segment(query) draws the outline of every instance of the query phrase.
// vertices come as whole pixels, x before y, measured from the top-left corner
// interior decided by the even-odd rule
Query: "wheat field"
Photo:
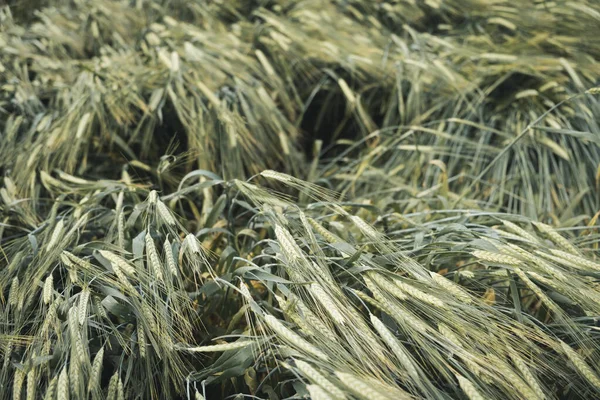
[[[0,7],[0,399],[206,399],[313,400],[482,399],[598,399],[600,393],[600,2],[593,0],[21,0]]]

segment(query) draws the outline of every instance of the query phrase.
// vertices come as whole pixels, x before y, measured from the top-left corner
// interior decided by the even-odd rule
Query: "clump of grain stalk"
[[[594,1],[560,2],[460,1],[389,1],[207,2],[148,0],[48,0],[0,8],[0,298],[0,399],[252,398],[377,399],[507,399],[596,398],[600,396],[600,346],[596,332],[600,303],[597,219],[600,206],[596,173],[600,160],[598,132],[598,43],[583,39],[599,35],[600,3]]]

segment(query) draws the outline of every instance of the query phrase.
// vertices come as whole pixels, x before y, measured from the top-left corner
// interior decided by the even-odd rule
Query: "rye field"
[[[12,0],[0,7],[0,400],[122,400],[126,399],[239,400],[599,399],[600,393],[600,2],[592,0]]]

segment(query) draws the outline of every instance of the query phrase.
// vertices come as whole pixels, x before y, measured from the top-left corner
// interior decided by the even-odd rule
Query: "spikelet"
[[[52,347],[52,341],[50,340],[45,340],[42,348],[40,353],[40,357],[44,357],[49,355]]]
[[[357,216],[352,216],[352,214],[349,218],[358,229],[366,236],[370,239],[375,240],[379,239],[381,236],[379,232],[361,218]]]
[[[146,249],[146,253],[148,261],[155,276],[158,281],[164,281],[162,271],[162,265],[159,259],[157,251],[153,240],[149,232],[146,232],[145,239]]]
[[[69,379],[66,365],[62,370],[59,376],[57,387],[57,400],[69,400]]]
[[[186,247],[194,254],[200,254],[202,253],[197,239],[192,233],[186,235],[185,239],[184,239]]]
[[[44,304],[50,304],[52,301],[54,288],[53,287],[53,276],[50,274],[46,279],[44,284],[43,291],[43,300]]]
[[[285,183],[289,183],[292,181],[292,177],[286,174],[271,170],[265,170],[260,173],[261,176],[272,179],[280,181]]]
[[[382,308],[382,310],[392,317],[395,321],[401,325],[407,324],[407,325],[421,333],[426,334],[429,330],[429,326],[414,315],[403,310],[394,303],[387,300],[387,299],[377,287],[373,286],[369,287],[373,295]]]
[[[61,256],[61,261],[67,266],[72,268],[76,268],[78,267],[86,271],[93,271],[93,266],[87,261],[82,259],[67,251],[62,251]]]
[[[101,377],[103,361],[104,353],[104,347],[101,347],[94,358],[93,362],[88,383],[88,393],[92,393],[92,392],[101,390],[100,383],[101,385]]]
[[[148,199],[147,198],[148,204],[149,206],[153,206],[156,205],[158,199],[158,195],[156,190],[153,190],[149,192]]]
[[[485,400],[485,398],[478,392],[476,388],[471,381],[456,373],[456,377],[459,383],[459,385],[462,390],[467,396],[471,400]]]
[[[406,370],[408,374],[416,383],[420,382],[419,375],[417,368],[407,352],[396,338],[383,323],[378,318],[371,314],[370,316],[371,322],[380,336],[403,366]]]
[[[157,204],[157,208],[158,214],[165,223],[172,226],[176,225],[176,222],[171,212],[168,208],[162,201],[158,200]]]
[[[522,228],[515,224],[509,221],[503,220],[502,221],[502,222],[507,229],[513,233],[531,242],[535,243],[539,240],[537,238]]]
[[[108,319],[108,316],[104,307],[101,303],[101,301],[100,297],[96,296],[94,296],[94,304],[96,312],[98,316],[99,317],[103,319]]]
[[[149,327],[151,332],[158,334],[160,333],[153,313],[151,308],[150,308],[146,302],[142,302],[140,308],[145,320]]]
[[[79,399],[81,394],[79,389],[81,381],[81,371],[79,366],[77,362],[71,362],[69,365],[69,383],[71,394],[74,399]]]
[[[515,268],[514,271],[530,290],[532,290],[541,301],[551,310],[556,312],[560,312],[560,308],[537,286],[534,282],[529,279],[523,271],[519,268]]]
[[[579,254],[578,249],[574,246],[566,239],[551,227],[545,224],[537,222],[533,222],[534,225],[557,245],[565,250],[570,253],[575,255]]]
[[[54,376],[50,381],[47,387],[46,392],[44,396],[44,400],[52,400],[55,398],[55,394],[58,380],[56,376]]]
[[[322,320],[318,317],[298,298],[294,295],[290,293],[290,300],[289,302],[278,296],[276,297],[281,300],[280,304],[284,309],[285,314],[292,318],[304,333],[313,337],[318,332],[330,340],[335,341],[337,336],[324,324]],[[299,313],[294,312],[293,307],[300,311]]]
[[[25,376],[24,372],[20,369],[16,369],[14,374],[13,383],[13,399],[15,400],[19,400],[21,399],[21,395],[23,383],[25,378]]]
[[[438,326],[438,331],[447,339],[452,343],[460,348],[464,348],[464,347],[459,337],[453,332],[451,328],[441,322]],[[490,384],[491,380],[486,376],[484,374],[482,370],[477,363],[473,362],[470,357],[461,357],[464,363],[471,372],[481,379],[486,383]]]
[[[565,261],[570,262],[584,268],[597,271],[600,271],[600,264],[594,262],[582,257],[573,254],[558,250],[550,249],[550,252],[554,255],[565,260]]]
[[[13,306],[17,306],[19,295],[18,297],[19,287],[19,280],[18,276],[15,276],[12,280],[11,287],[10,285],[8,300],[8,304]]]
[[[391,392],[389,397],[386,393],[375,388],[369,383],[352,374],[336,371],[335,374],[340,381],[350,390],[361,398],[366,398],[373,400],[410,399],[410,396],[402,397],[398,397],[399,393],[395,393],[393,398]]]
[[[572,363],[580,374],[591,384],[598,389],[600,389],[600,379],[596,373],[592,370],[581,356],[574,350],[568,345],[561,340],[560,345],[563,351],[567,356]]]
[[[143,326],[139,323],[137,326],[137,338],[140,356],[141,358],[145,358],[146,356],[146,348],[147,344],[146,341],[146,337]]]
[[[11,356],[14,348],[14,344],[13,340],[9,338],[6,342],[3,351],[3,359],[4,357],[3,365],[3,369],[6,371],[11,361]]]
[[[118,266],[113,266],[113,270],[119,281],[131,294],[138,294],[137,290],[135,288],[129,281],[127,277]]]
[[[522,395],[524,399],[536,399],[538,398],[536,394],[528,384],[524,381],[514,372],[512,368],[505,363],[501,362],[497,362],[497,367],[501,373],[514,388]]]
[[[434,296],[428,294],[414,287],[399,280],[395,279],[394,282],[397,287],[404,292],[414,299],[419,300],[439,308],[447,308],[445,303],[440,300]]]
[[[524,361],[519,357],[515,351],[510,351],[510,356],[514,364],[521,373],[526,383],[531,387],[538,399],[545,399],[545,395],[538,381],[534,376]]]
[[[472,255],[481,260],[499,264],[509,265],[516,266],[521,264],[521,261],[514,257],[506,255],[491,252],[487,251],[477,250],[472,252]]]
[[[516,234],[507,232],[501,229],[494,229],[495,234],[496,233],[503,238],[516,241],[523,241],[524,238],[523,237]]]
[[[264,319],[269,328],[279,335],[279,338],[282,339],[297,348],[315,356],[324,360],[328,358],[323,352],[311,344],[283,325],[281,322],[271,315],[266,315]]]
[[[600,94],[600,86],[599,86],[587,90],[586,93],[589,94],[593,95]]]
[[[292,320],[300,329],[303,333],[310,336],[314,336],[315,332],[310,326],[300,315],[296,310],[296,305],[289,302],[282,297],[276,294],[274,294],[277,301],[283,311],[284,315]]]
[[[117,400],[125,400],[124,387],[121,379],[119,378],[117,385]]]
[[[333,398],[327,394],[324,389],[316,385],[307,385],[306,388],[308,391],[311,399],[314,400],[333,400]]]
[[[44,321],[41,328],[40,329],[41,334],[44,335],[46,334],[51,324],[54,324],[56,320],[57,316],[57,306],[58,308],[57,300],[55,300],[55,301],[51,303],[45,316]]]
[[[68,267],[69,278],[73,283],[77,283],[78,282],[77,269],[77,264],[76,264],[67,256],[65,251],[63,251],[63,252],[60,256],[60,258],[64,265]]]
[[[240,290],[240,291],[243,296],[248,302],[252,302],[254,301],[247,285],[242,281],[240,281],[240,286],[239,284]]]
[[[107,391],[107,398],[112,400],[116,399],[117,395],[118,387],[119,376],[119,372],[117,371],[111,378],[109,382],[108,390]]]
[[[191,352],[203,352],[207,353],[212,352],[221,352],[243,348],[248,347],[256,342],[249,340],[241,340],[235,342],[229,343],[212,345],[184,348],[184,350]]]
[[[301,360],[295,360],[297,368],[302,375],[309,380],[325,390],[329,395],[338,400],[343,400],[347,398],[344,392],[335,385],[327,378],[309,364]]]
[[[122,271],[131,276],[134,276],[136,271],[134,267],[130,265],[130,264],[120,257],[109,251],[105,250],[100,250],[99,252],[103,257],[109,261],[115,270],[118,269]]]
[[[512,253],[523,258],[524,259],[533,263],[542,271],[551,275],[557,279],[564,282],[568,279],[561,271],[550,265],[540,258],[533,255],[529,252],[519,247],[509,243],[502,247],[502,251]],[[535,249],[535,254],[542,253],[536,250]],[[542,254],[547,256],[546,252]]]
[[[276,180],[284,183],[289,186],[294,188],[308,195],[312,198],[318,201],[326,200],[330,202],[333,202],[337,196],[333,191],[322,187],[299,179],[287,174],[271,170],[266,170],[260,173],[260,175],[266,178]]]
[[[326,229],[314,219],[309,217],[308,220],[309,223],[317,233],[321,235],[327,242],[331,243],[335,243],[340,241],[340,239],[336,237],[336,236]]]
[[[339,310],[337,306],[326,291],[318,284],[314,283],[309,285],[309,290],[314,297],[318,300],[325,309],[327,313],[331,316],[336,323],[343,325],[346,323],[346,320]]]
[[[397,298],[401,300],[407,300],[409,296],[390,281],[378,273],[374,271],[369,271],[367,274],[368,277],[363,277],[368,287],[372,286],[374,282],[381,288],[391,294]],[[373,282],[369,281],[372,280]]]
[[[472,298],[467,292],[454,282],[435,272],[430,272],[431,275],[434,281],[450,293],[455,297],[461,301],[466,304],[472,304]]]
[[[288,231],[283,227],[277,224],[276,224],[274,228],[277,239],[281,246],[281,248],[286,257],[290,262],[299,260],[303,258],[303,254],[301,250],[296,243],[294,239]]]
[[[85,287],[80,294],[79,300],[78,311],[78,315],[79,325],[83,325],[87,318],[88,302],[89,304],[90,292],[89,287]]]
[[[475,274],[473,271],[469,270],[462,270],[458,272],[460,276],[469,279],[473,279],[475,278]]]
[[[379,302],[365,293],[357,290],[352,289],[352,292],[355,294],[362,300],[376,308],[380,310],[385,312],[386,311],[384,306]]]
[[[120,211],[118,216],[117,223],[117,235],[118,245],[121,249],[125,247],[125,229],[124,224],[125,226],[124,215],[122,211]]]
[[[64,219],[63,221],[62,219],[58,221],[46,246],[46,251],[48,251],[53,250],[53,249],[58,243],[61,238],[63,232],[64,226]]]
[[[87,358],[83,343],[80,334],[79,330],[78,315],[78,311],[77,306],[73,306],[69,309],[68,316],[68,322],[70,335],[75,353],[79,362],[84,363],[86,362]]]
[[[125,192],[124,191],[120,191],[117,196],[117,199],[115,203],[115,208],[116,214],[119,214],[121,211],[123,207],[124,197]]]
[[[165,256],[167,262],[167,266],[170,272],[175,276],[179,275],[178,274],[175,257],[174,257],[171,244],[169,240],[165,238],[165,241],[163,245]]]
[[[32,368],[27,374],[26,397],[27,400],[34,400],[36,397],[36,391],[38,383],[39,383],[36,376],[36,369]]]

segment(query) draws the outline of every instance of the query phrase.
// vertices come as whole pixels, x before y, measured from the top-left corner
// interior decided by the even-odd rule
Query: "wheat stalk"
[[[600,390],[600,379],[596,373],[590,368],[582,357],[574,350],[568,345],[561,340],[560,345],[563,351],[575,367],[584,378],[595,387]]]
[[[16,369],[14,374],[13,383],[13,399],[18,400],[22,399],[21,398],[22,387],[25,377],[25,376],[24,372],[20,369]]]
[[[27,374],[26,397],[27,400],[34,400],[36,397],[36,393],[38,382],[35,368],[32,368]]]
[[[579,256],[571,253],[553,249],[548,250],[554,255],[562,259],[566,262],[569,262],[577,265],[581,267],[596,271],[600,271],[600,264],[594,262]]]
[[[69,379],[66,365],[62,370],[59,376],[57,387],[57,400],[69,400]]]
[[[56,376],[54,376],[50,381],[47,387],[46,392],[44,396],[44,400],[52,400],[55,398],[55,394],[58,380]]]
[[[166,238],[163,245],[165,256],[165,257],[169,271],[175,276],[177,276],[178,275],[175,258],[174,257],[170,241]]]
[[[270,315],[265,315],[264,319],[269,328],[273,330],[282,339],[297,348],[324,360],[328,359],[327,355],[286,327],[278,320],[274,317]]]
[[[165,222],[169,225],[174,226],[176,225],[176,222],[171,212],[168,208],[162,201],[158,200],[157,204],[157,210],[159,215],[162,219]]]
[[[385,290],[393,295],[400,300],[408,300],[408,295],[403,291],[387,279],[382,276],[378,273],[374,271],[367,272],[368,279],[367,277],[363,277],[368,287],[373,286],[373,283],[369,279],[376,283],[380,288],[385,288]]]
[[[61,238],[64,228],[64,219],[63,221],[62,219],[58,221],[46,246],[46,251],[50,251],[54,249],[54,248],[58,243],[58,242]]]
[[[396,338],[378,318],[371,314],[370,316],[371,322],[383,340],[392,351],[392,352],[400,362],[414,382],[420,382],[420,377],[416,366],[407,352]]]
[[[485,399],[479,392],[473,383],[464,377],[456,373],[455,375],[458,381],[460,387],[470,400],[483,400]]]
[[[579,253],[578,249],[574,246],[567,240],[563,236],[558,233],[551,227],[545,224],[537,222],[532,222],[539,230],[545,234],[556,244],[565,250],[572,254],[576,255]]]
[[[498,264],[502,264],[506,265],[517,266],[521,264],[521,261],[511,256],[489,252],[489,251],[476,250],[472,252],[472,255],[481,260],[490,262]]]
[[[327,378],[309,364],[301,360],[295,360],[297,368],[301,374],[309,380],[325,390],[329,395],[338,400],[344,400],[347,398],[343,391],[340,389]]]
[[[193,347],[188,347],[183,349],[190,352],[207,352],[205,353],[214,352],[221,352],[233,350],[247,347],[252,345],[256,342],[248,340],[244,340],[242,341],[238,341],[230,343],[212,345]]]
[[[539,299],[550,309],[555,312],[560,313],[560,308],[540,289],[534,282],[529,279],[523,271],[519,268],[515,268],[514,271],[527,287],[534,292]]]
[[[313,296],[317,299],[336,323],[343,325],[346,323],[346,320],[339,310],[337,306],[332,299],[326,292],[319,284],[314,283],[309,286],[309,290]]]
[[[146,341],[146,337],[143,326],[139,323],[137,326],[137,338],[140,356],[142,358],[146,358],[146,348],[147,344]]]
[[[87,312],[90,295],[90,291],[89,287],[85,287],[80,294],[79,300],[78,311],[78,320],[80,325],[83,325],[87,318]]]
[[[102,369],[104,356],[104,345],[97,353],[93,360],[88,385],[88,393],[93,393],[93,392],[101,390],[100,386]]]
[[[53,292],[54,291],[53,284],[53,276],[50,274],[46,279],[44,283],[43,294],[43,300],[44,304],[49,304],[52,302]]]
[[[461,301],[466,304],[471,304],[473,301],[470,295],[458,285],[438,273],[430,272],[431,275],[434,281],[450,293],[455,297]]]
[[[398,288],[404,292],[410,297],[424,302],[439,308],[447,308],[446,304],[434,296],[428,294],[414,287],[399,280],[395,279],[393,282]]]
[[[146,250],[147,254],[148,261],[155,276],[158,281],[164,281],[162,270],[162,264],[159,259],[158,253],[155,246],[154,241],[150,234],[147,230],[145,237]]]
[[[19,280],[18,276],[15,276],[12,280],[12,282],[9,290],[8,303],[9,305],[16,306],[18,305],[19,284]]]
[[[389,399],[407,400],[411,398],[411,397],[403,393],[399,390],[387,393],[384,391],[374,387],[366,381],[352,374],[338,371],[334,372],[338,379],[352,392],[362,398],[368,398],[374,400],[391,400]]]
[[[308,391],[311,399],[316,400],[333,400],[333,398],[323,389],[320,386],[316,385],[307,385],[306,388]]]
[[[537,398],[541,399],[545,399],[546,397],[539,383],[523,360],[513,351],[511,351],[510,355],[513,362],[517,368],[521,373],[527,383],[532,389],[537,397]]]
[[[538,241],[536,237],[531,234],[517,225],[511,222],[506,220],[502,220],[502,222],[507,229],[519,236],[533,243],[535,243]]]

